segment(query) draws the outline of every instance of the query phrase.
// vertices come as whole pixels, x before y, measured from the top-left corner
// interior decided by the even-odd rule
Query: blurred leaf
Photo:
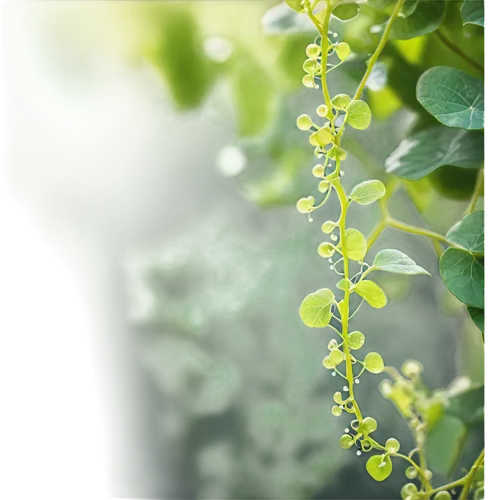
[[[394,23],[390,35],[390,39],[409,39],[424,35],[437,29],[443,21],[446,8],[446,3],[442,1],[428,0],[419,0],[410,2],[409,16],[405,17],[398,17]]]
[[[484,315],[485,317],[484,309],[476,308],[468,306],[468,311],[471,318],[474,323],[481,332],[484,333]]]
[[[439,270],[444,283],[448,289],[452,293],[461,301],[470,306],[480,308],[484,308],[484,265],[482,261],[468,252],[453,248],[449,248],[441,255],[439,263]]]
[[[430,431],[427,440],[426,447],[428,462],[428,467],[435,472],[447,475],[451,473],[461,451],[463,441],[467,434],[467,427],[459,418],[445,414]]]
[[[425,72],[420,78],[417,85],[417,98],[424,108],[443,124],[450,127],[456,127],[470,130],[484,128],[484,92],[482,80],[472,77],[457,69],[445,67],[434,67]]]
[[[348,3],[346,4],[342,4],[334,9],[332,15],[338,19],[342,21],[348,21],[355,18],[359,12],[359,6],[355,3]]]
[[[458,245],[459,245],[472,252],[484,252],[484,210],[479,210],[465,216],[462,220],[455,224],[448,232],[446,236],[447,240]]]
[[[202,378],[203,382],[194,392],[193,405],[193,412],[204,415],[222,413],[231,403],[236,394],[239,387],[239,377],[235,367],[231,365],[228,361],[219,361],[205,367]]]
[[[302,85],[301,80],[304,74],[302,67],[305,56],[305,49],[311,40],[310,36],[300,35],[296,35],[294,36],[287,36],[283,47],[278,58],[278,64],[288,88],[293,89],[300,88]]]
[[[464,1],[461,7],[461,12],[464,24],[475,24],[484,27],[484,0],[464,0]]]
[[[474,168],[473,170],[456,167],[449,165],[445,165],[432,172],[428,177],[430,184],[434,190],[442,196],[454,200],[469,200],[474,190],[478,173]]]
[[[238,60],[234,64],[232,75],[232,89],[238,124],[238,131],[240,136],[253,136],[262,132],[271,120],[276,107],[275,97],[277,92],[275,87],[271,78],[253,57],[246,52],[241,52],[234,58]]]
[[[386,61],[388,68],[388,84],[394,91],[405,105],[411,109],[423,114],[427,115],[422,108],[416,97],[415,90],[417,83],[422,71],[418,65],[410,63],[403,57],[401,52],[390,45],[385,50]]]
[[[450,129],[439,125],[419,132],[405,139],[401,143],[386,160],[385,165],[386,171],[400,177],[413,180],[420,179],[441,166],[450,165],[465,168],[480,168],[484,159],[484,135],[479,132],[473,132],[457,129]]]
[[[169,8],[166,13],[162,13],[158,22],[161,24],[160,36],[153,46],[148,51],[148,57],[157,68],[170,90],[175,104],[181,109],[191,109],[200,105],[211,87],[214,80],[214,67],[203,54],[202,45],[194,17],[188,10],[179,8]]]
[[[262,19],[262,27],[265,34],[272,35],[276,35],[300,33],[313,33],[315,28],[306,15],[299,14],[294,8],[290,9],[285,3],[281,3],[269,9],[264,15]]]
[[[210,373],[212,369],[212,365],[209,360],[189,343],[181,341],[163,339],[155,345],[150,355],[150,360],[159,376],[162,383],[172,390],[179,390],[188,383],[189,379],[195,376],[204,375]]]
[[[374,8],[375,9],[386,9],[386,8],[394,3],[394,0],[370,0],[370,7]]]
[[[459,350],[459,367],[460,373],[469,378],[472,384],[484,386],[487,382],[486,359],[484,336],[478,334],[476,326],[468,315],[464,315],[458,326],[459,337],[460,341]]]
[[[302,4],[301,6],[302,0],[285,0],[286,4],[290,7],[297,12],[301,12],[303,9]]]
[[[385,88],[387,84],[387,65],[381,61],[375,63],[374,67],[367,80],[366,85],[367,89],[374,91],[379,91]]]
[[[375,270],[384,271],[399,274],[410,275],[425,274],[430,275],[426,270],[419,266],[410,258],[404,253],[394,249],[386,249],[379,252],[375,257],[372,267]]]
[[[368,90],[368,102],[373,115],[379,120],[383,120],[394,114],[394,113],[400,109],[403,103],[399,98],[397,93],[389,86],[385,86],[382,90],[376,91]]]
[[[483,422],[484,418],[484,386],[480,386],[462,392],[450,398],[446,410],[447,414],[458,418],[467,425],[470,426]]]

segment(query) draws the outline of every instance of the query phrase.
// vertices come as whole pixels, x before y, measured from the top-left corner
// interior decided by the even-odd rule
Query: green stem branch
[[[441,30],[436,30],[435,33],[437,37],[448,49],[456,54],[473,67],[480,72],[484,73],[484,67],[472,58],[465,53],[461,48],[456,45],[443,34]]]
[[[484,190],[484,168],[479,171],[474,191],[467,209],[465,215],[469,214],[473,212],[479,198]]]
[[[370,58],[367,64],[367,68],[358,87],[353,99],[356,100],[360,98],[365,87],[372,70],[387,42],[389,38],[389,35],[393,25],[396,20],[404,2],[404,0],[398,0],[390,17],[380,40],[374,52]]]

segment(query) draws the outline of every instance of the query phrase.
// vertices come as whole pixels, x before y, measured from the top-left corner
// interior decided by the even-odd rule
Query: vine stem
[[[484,461],[485,455],[485,450],[483,449],[481,453],[476,460],[467,474],[462,478],[437,488],[435,488],[428,492],[429,495],[433,495],[441,491],[449,490],[453,488],[462,486],[463,488],[459,500],[467,500],[470,490],[473,481],[479,467]]]
[[[396,20],[404,2],[404,0],[398,0],[388,21],[384,31],[380,40],[374,52],[370,58],[367,64],[367,68],[363,77],[358,87],[353,99],[356,100],[360,98],[365,87],[372,70],[387,42],[388,41],[390,32],[395,21]]]
[[[435,33],[437,37],[448,49],[456,54],[473,67],[480,72],[484,73],[484,68],[481,64],[477,63],[474,59],[467,55],[461,48],[456,45],[445,36],[439,28]]]
[[[474,210],[478,200],[484,188],[484,167],[479,172],[476,182],[475,188],[470,202],[466,211],[465,215],[472,213]]]

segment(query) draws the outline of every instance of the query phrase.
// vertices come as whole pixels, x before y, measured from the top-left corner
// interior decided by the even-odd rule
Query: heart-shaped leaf
[[[484,210],[478,210],[466,216],[449,230],[446,236],[447,240],[455,244],[459,245],[472,252],[484,252]]]
[[[392,472],[392,464],[391,460],[389,456],[378,455],[374,455],[369,458],[366,464],[366,469],[370,476],[377,481],[383,481],[389,477]]]
[[[403,16],[398,17],[394,23],[390,33],[390,39],[409,39],[421,36],[436,30],[440,25],[444,19],[446,3],[442,1],[428,0],[420,0],[418,1],[404,2],[408,4],[402,12]]]
[[[299,311],[300,316],[305,325],[309,327],[316,328],[326,327],[331,319],[332,315],[330,310],[334,300],[334,293],[326,287],[306,296],[301,305]]]
[[[461,13],[464,24],[474,24],[479,25],[484,27],[484,0],[464,0],[464,1],[461,7]]]
[[[468,311],[471,318],[474,323],[481,332],[484,333],[484,315],[485,317],[484,309],[476,308],[468,306]]]
[[[346,248],[347,254],[349,259],[358,261],[363,260],[366,254],[367,250],[367,245],[366,240],[362,233],[357,230],[353,228],[348,228],[346,231]]]
[[[484,265],[481,259],[477,258],[467,251],[454,248],[449,248],[441,255],[439,263],[439,270],[444,283],[450,292],[458,298],[462,302],[470,306],[478,308],[484,308]]]
[[[416,92],[417,98],[424,108],[439,121],[449,127],[456,127],[471,130],[484,128],[484,84],[482,80],[471,76],[458,69],[446,67],[435,67],[426,71],[419,79]]]
[[[481,168],[484,160],[484,133],[447,128],[442,126],[435,126],[419,132],[403,140],[397,148],[389,156],[385,162],[386,171],[400,177],[413,180],[420,179],[442,166],[449,165],[464,168],[474,169]]]

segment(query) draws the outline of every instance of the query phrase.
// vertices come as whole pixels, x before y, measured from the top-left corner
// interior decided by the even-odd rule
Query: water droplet
[[[337,375],[336,372],[332,372],[332,376],[335,377]]]
[[[379,466],[380,467],[382,467],[386,465],[386,462],[384,461],[382,461]]]
[[[349,433],[351,431],[347,428],[345,428],[344,431],[345,433]]]
[[[335,32],[331,35],[335,38],[339,37],[338,36],[338,33]]]
[[[343,389],[343,391],[348,392],[348,390],[349,390],[347,386],[344,386]]]
[[[333,263],[333,259],[331,258],[329,258],[328,261],[329,263]]]
[[[308,220],[309,222],[313,222],[313,218],[310,216],[308,216]]]
[[[355,379],[354,383],[355,382],[357,384],[361,383],[360,382],[359,379]]]
[[[344,171],[340,170],[340,171],[339,175],[342,176],[344,176]]]
[[[331,238],[333,241],[337,241],[338,240],[338,236],[337,236],[333,234],[332,233]]]
[[[335,268],[332,264],[330,267],[330,270],[334,270]]]
[[[362,452],[358,450],[356,453],[356,455],[361,456]]]

